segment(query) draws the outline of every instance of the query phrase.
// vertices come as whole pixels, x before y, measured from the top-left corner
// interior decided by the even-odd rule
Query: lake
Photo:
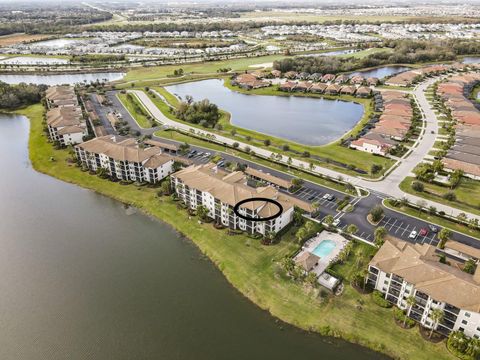
[[[343,50],[338,50],[326,52],[319,53],[315,53],[302,55],[302,54],[297,56],[311,56],[315,57],[318,56],[336,56],[349,54],[353,54],[359,51],[358,49],[345,49]]]
[[[163,359],[195,360],[226,359],[286,359],[301,358],[343,360],[351,359],[366,360],[386,359],[381,355],[349,343],[304,332],[279,322],[255,306],[231,287],[223,276],[197,249],[192,243],[164,224],[125,207],[120,203],[95,193],[36,172],[32,168],[28,158],[28,121],[25,117],[0,115],[0,164],[5,170],[0,178],[0,234],[0,285],[1,289],[0,358],[6,360]]]
[[[184,99],[189,94],[197,101],[206,98],[231,114],[231,123],[237,126],[290,140],[307,145],[323,145],[340,138],[347,132],[351,130],[361,118],[364,110],[362,105],[356,103],[325,99],[288,96],[267,96],[242,94],[231,90],[223,86],[223,80],[213,79],[173,85],[165,87],[168,91]]]
[[[33,48],[38,47],[43,47],[45,46],[50,47],[54,47],[59,49],[63,49],[72,45],[75,45],[80,43],[81,41],[77,39],[70,39],[61,38],[57,39],[54,39],[50,40],[40,41],[29,44],[29,46]]]
[[[365,78],[371,77],[375,77],[379,79],[381,79],[387,76],[389,76],[402,72],[406,71],[411,69],[411,68],[403,66],[382,66],[384,67],[380,67],[369,70],[353,72],[347,75],[351,77],[358,75],[362,76]]]
[[[56,74],[44,75],[22,74],[0,74],[0,80],[9,84],[17,84],[23,82],[28,83],[52,85],[73,84],[86,81],[87,83],[94,82],[97,80],[103,81],[103,79],[107,79],[107,81],[113,81],[122,79],[125,75],[125,73],[87,73],[83,74]]]

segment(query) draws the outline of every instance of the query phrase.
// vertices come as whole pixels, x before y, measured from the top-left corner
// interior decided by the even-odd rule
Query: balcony
[[[460,310],[460,309],[449,304],[446,304],[444,308],[444,311],[457,315],[459,314]]]

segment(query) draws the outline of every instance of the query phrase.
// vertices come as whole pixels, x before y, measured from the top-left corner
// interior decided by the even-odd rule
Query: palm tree
[[[404,327],[406,326],[406,322],[408,315],[410,312],[412,308],[416,303],[416,301],[415,296],[411,295],[407,297],[406,301],[408,308],[407,312],[405,314],[404,325],[403,323]]]
[[[313,272],[309,272],[305,280],[312,288],[314,288],[316,287],[318,283],[317,279],[317,275]]]
[[[434,323],[432,327],[430,332],[429,337],[430,339],[433,334],[434,329],[438,326],[439,322],[443,320],[444,316],[444,313],[442,309],[438,308],[433,308],[430,313],[430,317],[433,321]]]
[[[382,245],[383,245],[385,237],[387,234],[387,230],[383,227],[377,227],[374,233],[375,240],[375,244],[380,247]]]
[[[328,215],[324,218],[324,222],[329,226],[331,226],[334,220],[334,217],[332,215]]]
[[[358,232],[358,228],[355,224],[352,224],[348,225],[348,226],[346,230],[348,234],[356,234],[354,233]]]

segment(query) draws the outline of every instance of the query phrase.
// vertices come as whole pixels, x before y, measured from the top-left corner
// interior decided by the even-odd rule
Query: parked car
[[[333,226],[338,227],[340,224],[341,220],[339,219],[335,219],[332,224]]]
[[[439,231],[438,227],[434,226],[436,225],[430,224],[428,226],[431,232],[436,233]]]
[[[310,201],[315,199],[315,195],[313,195],[309,197],[308,200]]]
[[[329,195],[327,199],[328,201],[332,201],[335,200],[335,196],[330,194]]]
[[[327,193],[325,195],[324,193],[323,199],[328,200],[328,199],[331,195]]]
[[[411,232],[408,237],[411,239],[416,239],[416,238],[418,234],[416,233],[418,232],[414,230],[412,231]]]
[[[424,228],[423,228],[419,231],[419,235],[422,236],[427,236],[428,234],[428,229]]]

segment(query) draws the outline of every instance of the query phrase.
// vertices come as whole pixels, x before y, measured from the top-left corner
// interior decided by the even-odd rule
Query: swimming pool
[[[328,256],[332,251],[335,248],[336,244],[334,241],[330,240],[323,240],[322,242],[317,245],[313,251],[313,255],[314,254],[320,257],[320,258]]]

